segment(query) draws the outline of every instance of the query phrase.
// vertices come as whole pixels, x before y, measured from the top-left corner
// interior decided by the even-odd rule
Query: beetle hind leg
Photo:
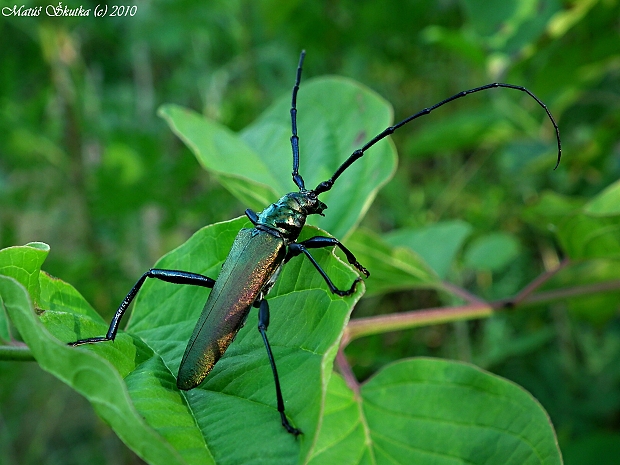
[[[153,278],[176,284],[182,284],[213,288],[215,281],[211,278],[195,273],[176,270],[156,269],[151,269],[143,274],[127,295],[116,312],[112,320],[106,335],[102,336],[83,339],[73,342],[67,344],[71,346],[76,346],[113,340],[115,339],[121,319],[147,278]]]
[[[284,403],[281,390],[278,373],[272,351],[266,333],[269,323],[269,306],[266,299],[262,299],[260,302],[253,304],[259,307],[258,325],[258,329],[262,337],[267,353],[272,370],[275,384],[277,401],[277,409],[281,416],[282,426],[286,429],[288,433],[292,434],[296,437],[302,433],[302,431],[292,426],[286,416],[285,412]]]

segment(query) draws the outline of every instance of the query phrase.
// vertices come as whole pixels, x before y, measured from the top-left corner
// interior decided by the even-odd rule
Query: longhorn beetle
[[[498,87],[513,89],[527,93],[543,108],[555,128],[558,150],[557,167],[561,158],[561,144],[558,126],[545,104],[526,88],[506,83],[493,83],[461,92],[419,112],[384,130],[350,155],[329,179],[320,183],[313,189],[307,190],[299,170],[299,149],[296,117],[297,113],[296,104],[305,52],[302,50],[297,69],[290,110],[292,130],[291,142],[293,159],[292,178],[299,191],[288,193],[259,213],[247,209],[245,213],[255,228],[242,229],[236,237],[217,279],[190,272],[164,269],[151,269],[143,274],[127,295],[116,312],[105,336],[82,339],[68,344],[74,346],[112,340],[116,337],[121,318],[147,278],[155,278],[166,282],[206,287],[212,289],[186,348],[177,377],[177,387],[182,390],[189,390],[198,386],[206,377],[232,342],[252,307],[258,308],[258,328],[263,340],[274,377],[278,411],[284,428],[295,437],[302,432],[291,425],[286,415],[276,365],[266,334],[269,322],[269,305],[266,297],[276,281],[283,265],[296,256],[304,254],[322,276],[331,292],[340,296],[352,295],[361,279],[358,275],[348,290],[338,289],[313,257],[309,249],[335,246],[341,249],[348,261],[365,277],[369,277],[369,272],[344,245],[335,238],[318,236],[297,242],[308,215],[322,215],[327,206],[317,198],[329,190],[348,167],[364,155],[367,150],[402,126],[452,101],[470,94]]]

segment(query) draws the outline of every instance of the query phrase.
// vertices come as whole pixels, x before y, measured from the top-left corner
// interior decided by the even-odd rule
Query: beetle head
[[[306,215],[317,214],[323,216],[323,210],[327,209],[327,205],[319,200],[317,194],[313,191],[301,191],[299,192],[295,192],[288,194],[290,199],[296,201],[290,203],[291,207],[298,212]],[[294,207],[294,203],[297,203],[298,207]]]

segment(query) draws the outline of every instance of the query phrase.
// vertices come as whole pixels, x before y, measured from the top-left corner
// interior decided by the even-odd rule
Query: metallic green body
[[[187,390],[192,389],[201,383],[224,353],[242,326],[253,304],[261,292],[267,293],[274,281],[274,275],[284,260],[286,253],[286,243],[283,238],[266,231],[255,229],[242,229],[236,237],[232,247],[205,305],[185,351],[179,370],[177,381],[178,389]]]

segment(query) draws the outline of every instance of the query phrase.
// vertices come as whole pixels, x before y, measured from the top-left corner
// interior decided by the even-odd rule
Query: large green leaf
[[[204,167],[215,175],[230,192],[253,209],[260,210],[281,196],[296,189],[291,177],[292,160],[291,147],[290,92],[286,92],[252,124],[237,135],[226,128],[195,113],[170,105],[163,106],[159,111],[174,131],[192,150]],[[309,190],[329,178],[349,155],[387,127],[392,122],[392,110],[390,104],[368,88],[348,79],[327,76],[302,83],[298,96],[298,132],[300,139],[300,171]],[[349,167],[337,181],[331,191],[323,194],[321,198],[329,207],[325,217],[310,217],[308,221],[341,239],[350,234],[370,205],[378,190],[393,175],[396,165],[396,152],[392,142],[386,139],[370,149],[366,155]]]
[[[421,358],[401,361],[387,366],[361,386],[359,394],[355,395],[338,374],[331,377],[326,402],[324,420],[310,464],[402,464],[438,465],[465,464],[540,465],[562,464],[561,456],[550,420],[540,404],[527,392],[515,384],[470,365],[442,360]]]
[[[229,191],[250,208],[261,209],[278,198],[278,193],[274,188],[278,183],[270,171],[270,167],[264,163],[256,152],[229,129],[190,110],[171,104],[162,106],[159,110],[159,115],[165,119],[174,133],[190,148],[203,167],[214,175]]]
[[[65,342],[105,334],[107,326],[70,285],[41,274],[41,319],[37,319],[24,289],[8,278],[1,280],[0,292],[9,314],[40,365],[87,397],[98,413],[136,453],[152,464],[246,463],[263,460],[268,463],[291,463],[308,454],[317,430],[333,358],[353,304],[363,292],[363,284],[352,298],[341,298],[330,293],[321,277],[305,257],[296,257],[287,264],[269,298],[271,310],[270,340],[277,363],[288,415],[294,424],[305,432],[297,440],[282,429],[276,407],[273,379],[262,341],[256,328],[257,320],[254,311],[229,349],[202,385],[188,393],[176,389],[175,378],[183,351],[210,290],[148,280],[138,296],[134,311],[126,330],[119,333],[114,343],[103,343],[74,348],[66,346]],[[216,277],[237,233],[248,221],[241,218],[203,228],[183,245],[160,260],[155,266],[197,272]],[[348,287],[356,275],[326,249],[312,252],[338,287]],[[304,237],[318,232],[308,227]],[[234,438],[243,437],[243,448]]]

